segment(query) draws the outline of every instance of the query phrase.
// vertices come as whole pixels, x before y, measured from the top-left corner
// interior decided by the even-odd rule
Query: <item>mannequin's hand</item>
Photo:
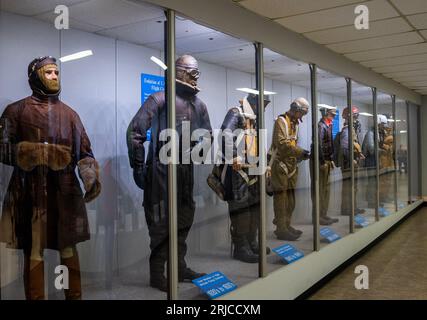
[[[238,171],[242,170],[242,164],[240,158],[234,158],[233,160],[233,164],[232,166],[233,170]]]

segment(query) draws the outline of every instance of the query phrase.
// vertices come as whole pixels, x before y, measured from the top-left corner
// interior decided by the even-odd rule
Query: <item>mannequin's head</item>
[[[198,67],[198,63],[196,59],[190,55],[183,55],[176,60],[176,79],[177,79],[193,87],[197,87],[197,83],[200,76],[200,72]]]
[[[309,109],[309,105],[308,101],[304,98],[301,97],[296,99],[291,103],[289,112],[288,113],[290,117],[294,122],[298,122],[299,123],[303,122],[302,118],[307,114]]]
[[[323,119],[331,121],[333,121],[336,116],[337,112],[337,109],[333,108],[320,107],[320,111]]]
[[[36,58],[29,64],[28,69],[28,78],[30,86],[34,93],[44,96],[58,96],[61,90],[61,86],[60,82],[58,65],[55,58],[50,56],[46,56],[44,57]]]

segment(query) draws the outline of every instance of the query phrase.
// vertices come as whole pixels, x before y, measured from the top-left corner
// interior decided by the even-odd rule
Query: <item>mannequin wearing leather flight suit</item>
[[[329,206],[330,196],[330,178],[331,172],[335,167],[333,162],[334,152],[333,133],[332,135],[333,121],[337,113],[336,109],[332,109],[323,107],[320,109],[322,118],[318,123],[318,127],[319,159],[319,219],[320,225],[330,225],[339,221],[337,218],[331,218],[327,215]],[[314,162],[311,156],[310,163],[310,167],[311,181],[314,182],[313,169]],[[314,195],[314,188],[313,185],[311,194],[313,203],[315,202]],[[312,157],[314,154],[314,148],[312,143],[311,149]]]
[[[258,175],[251,175],[247,167],[249,157],[257,157],[257,143],[256,116],[258,105],[258,96],[254,94],[250,94],[240,102],[240,106],[231,108],[226,115],[221,127],[222,133],[222,150],[223,160],[227,164],[219,166],[221,171],[225,170],[224,186],[225,190],[225,199],[228,204],[229,214],[231,223],[230,230],[233,246],[233,258],[248,263],[255,263],[259,261],[259,254],[258,231],[260,211],[260,189]],[[269,97],[265,96],[264,108],[269,104]],[[237,145],[242,144],[242,154],[239,154]],[[267,254],[271,251],[267,248]],[[232,155],[232,159],[228,157]]]
[[[302,231],[296,229],[291,226],[292,215],[296,205],[295,192],[298,176],[298,165],[301,161],[308,160],[310,156],[310,152],[301,148],[298,144],[298,136],[299,124],[304,116],[308,113],[309,105],[308,101],[303,98],[299,98],[292,102],[292,103],[289,111],[279,116],[275,122],[273,133],[273,140],[271,148],[275,154],[271,169],[271,178],[273,189],[274,218],[273,222],[276,226],[275,235],[280,240],[296,241],[301,235]]]
[[[151,252],[150,259],[150,285],[163,291],[167,291],[167,282],[164,275],[165,265],[168,259],[168,233],[167,186],[168,182],[167,173],[167,165],[161,162],[159,151],[166,143],[159,140],[159,136],[163,129],[167,129],[167,105],[165,92],[158,92],[151,95],[137,113],[129,125],[127,137],[130,164],[133,169],[135,182],[144,192],[144,199],[143,204],[147,223],[151,240],[150,245]],[[209,136],[212,131],[208,112],[205,103],[197,97],[198,91],[197,82],[199,75],[198,63],[192,56],[183,55],[176,62],[176,126],[179,136],[179,142],[181,147],[184,126],[189,124],[189,135],[198,129],[205,129]],[[185,156],[180,149],[179,156],[180,163],[176,167],[177,171],[178,237],[178,253],[179,281],[193,280],[203,275],[188,268],[185,259],[187,249],[186,240],[194,219],[195,205],[193,198],[193,187],[194,181],[193,162],[184,165],[183,160]],[[145,159],[144,143],[147,139],[147,132],[151,127],[151,139],[147,159]],[[202,142],[211,143],[210,137]]]
[[[24,282],[26,298],[32,300],[41,300],[45,298],[44,287],[44,272],[43,249],[51,249],[60,251],[61,263],[69,268],[69,289],[64,291],[66,299],[81,299],[80,267],[76,244],[90,239],[85,202],[89,202],[99,195],[101,189],[98,166],[94,158],[89,139],[77,113],[59,100],[60,88],[59,73],[55,57],[42,57],[33,60],[28,67],[28,78],[33,95],[11,104],[5,110],[0,119],[0,158],[1,162],[14,168],[4,202],[0,233],[1,241],[6,243],[9,248],[24,249]],[[87,194],[83,195],[75,172],[77,166]]]

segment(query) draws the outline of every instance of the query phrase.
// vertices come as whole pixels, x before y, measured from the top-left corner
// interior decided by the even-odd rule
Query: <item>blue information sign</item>
[[[335,117],[333,121],[332,131],[333,139],[335,139],[335,137],[339,131],[340,129],[340,113],[338,109],[336,109],[337,112]]]
[[[281,257],[289,264],[300,259],[304,257],[304,253],[300,251],[293,246],[289,244],[286,244],[273,249],[271,250]]]
[[[165,78],[162,76],[141,73],[141,105],[143,105],[146,100],[151,94],[165,90]],[[147,141],[151,141],[151,129],[149,129],[147,133]]]
[[[333,229],[327,227],[323,227],[322,229],[321,227],[320,233],[321,237],[322,237],[327,241],[330,243],[331,243],[337,240],[341,239],[340,235],[336,233]]]
[[[236,289],[238,287],[234,283],[227,278],[223,273],[217,271],[207,275],[201,277],[192,281],[196,286],[200,288],[202,292],[206,294],[210,299],[214,299]]]
[[[386,208],[382,207],[381,207],[377,210],[379,211],[379,215],[382,217],[385,217],[390,215],[390,213]]]
[[[145,73],[141,74],[141,79],[142,89],[141,91],[142,95],[141,99],[142,103],[143,104],[150,95],[157,92],[164,91],[165,89],[165,78],[162,76],[153,75],[149,74],[143,74]]]
[[[365,227],[369,225],[369,223],[365,217],[358,215],[356,215],[355,218],[355,222],[357,226],[361,227]]]

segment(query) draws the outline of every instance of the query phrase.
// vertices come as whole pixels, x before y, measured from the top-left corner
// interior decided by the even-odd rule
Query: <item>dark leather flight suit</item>
[[[149,97],[130,123],[127,134],[127,139],[130,163],[134,171],[134,178],[139,187],[144,190],[144,199],[143,204],[151,241],[150,269],[151,273],[163,274],[165,263],[168,259],[168,196],[167,192],[168,188],[167,165],[160,162],[159,151],[167,143],[159,140],[159,136],[163,129],[167,129],[167,104],[165,98],[165,92],[158,92]],[[178,238],[179,273],[187,268],[185,257],[187,250],[186,240],[194,219],[195,205],[193,198],[193,190],[194,178],[192,162],[183,165],[182,160],[184,155],[180,150],[179,154],[180,164],[176,165],[177,173]],[[190,123],[190,135],[197,129],[206,129],[207,133],[212,131],[206,104],[195,95],[199,92],[178,82],[176,82],[176,128],[179,135],[179,141],[182,142],[182,131],[184,120]],[[145,162],[145,154],[144,143],[147,139],[147,132],[151,127],[151,139],[147,158]]]

